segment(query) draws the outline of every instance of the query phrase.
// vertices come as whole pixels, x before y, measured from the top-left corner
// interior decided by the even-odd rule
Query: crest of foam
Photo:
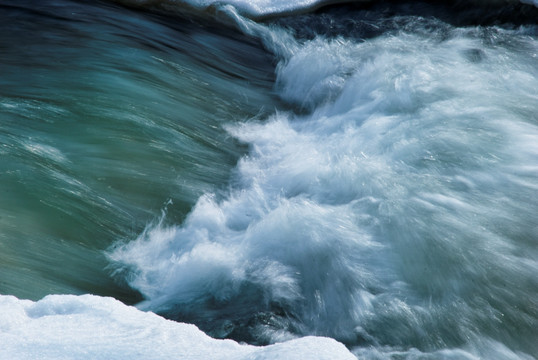
[[[353,0],[349,1],[343,0],[299,0],[295,1],[283,0],[258,0],[254,1],[246,0],[153,0],[117,0],[123,3],[139,6],[159,6],[170,9],[179,8],[186,6],[200,10],[204,10],[212,7],[217,8],[228,5],[235,7],[239,13],[245,16],[253,18],[258,18],[277,15],[307,12],[308,11],[329,4],[349,2],[368,2],[373,0]],[[500,3],[496,0],[489,0],[485,1],[475,0],[477,3],[486,5]],[[519,0],[522,3],[533,5],[538,7],[538,0]],[[518,0],[511,0],[511,2],[517,3]]]
[[[472,326],[458,327],[460,318],[473,325],[483,313],[474,307],[477,296],[486,304],[492,295],[490,289],[500,289],[507,280],[532,283],[538,263],[517,253],[511,239],[525,236],[512,223],[528,224],[524,214],[534,213],[537,207],[533,201],[535,169],[527,166],[537,154],[538,128],[527,121],[526,112],[514,111],[510,104],[517,103],[521,109],[535,109],[536,69],[530,59],[515,55],[507,62],[504,50],[483,44],[473,30],[454,29],[450,39],[442,42],[407,33],[362,43],[316,38],[292,49],[278,67],[277,87],[283,100],[313,111],[307,115],[277,114],[263,123],[252,122],[228,129],[236,138],[250,145],[249,155],[240,160],[236,173],[236,186],[222,199],[209,195],[203,196],[181,226],[150,229],[135,241],[119,247],[109,256],[131,272],[129,282],[146,296],[148,309],[201,318],[209,313],[232,314],[240,325],[249,314],[277,313],[294,324],[294,333],[326,335],[348,342],[354,339],[382,343],[427,342],[424,329],[459,329],[451,334],[463,342],[476,336]],[[524,289],[519,295],[502,292],[493,295],[510,305],[525,297]],[[455,309],[441,299],[459,299],[459,319],[453,316]],[[498,234],[492,225],[501,222],[511,233]],[[517,322],[527,314],[515,312],[510,315]],[[500,31],[497,35],[511,38],[511,33]],[[432,296],[441,300],[431,305]],[[527,40],[531,49],[535,40]],[[487,210],[497,206],[495,214]]]

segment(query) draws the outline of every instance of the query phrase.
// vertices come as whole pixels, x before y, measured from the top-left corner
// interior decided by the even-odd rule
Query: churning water
[[[177,15],[186,9],[172,1],[162,3],[158,14],[92,2],[53,1],[41,3],[1,1],[0,36],[0,293],[35,299],[50,293],[93,293],[115,297],[169,318],[195,324],[213,336],[264,345],[307,335],[329,336],[344,343],[360,358],[533,359],[538,353],[538,28],[531,5],[476,6],[383,2],[336,6],[309,14],[252,21],[239,14],[258,16],[264,12],[250,5],[214,5],[204,13],[195,1],[191,19]],[[161,14],[173,8],[175,16]]]

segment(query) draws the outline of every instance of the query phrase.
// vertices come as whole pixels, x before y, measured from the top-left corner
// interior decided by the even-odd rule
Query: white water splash
[[[227,194],[202,196],[182,226],[149,228],[139,239],[117,248],[109,257],[130,271],[129,282],[148,298],[143,307],[180,317],[204,318],[218,326],[240,327],[243,322],[255,321],[249,330],[265,341],[310,334],[329,336],[353,344],[414,346],[429,351],[462,346],[481,357],[486,347],[476,345],[489,336],[504,347],[521,342],[524,349],[536,349],[529,331],[536,322],[535,306],[537,261],[535,219],[538,172],[533,164],[538,156],[537,86],[536,39],[498,29],[452,29],[444,41],[403,32],[361,43],[344,40],[314,39],[288,53],[278,67],[277,87],[283,100],[312,112],[307,115],[277,114],[263,123],[252,122],[230,127],[230,133],[250,146],[250,153],[239,162],[232,190]],[[253,315],[271,313],[278,319],[273,322],[252,320]]]
[[[144,0],[115,0],[128,5],[156,7],[164,8],[173,11],[177,11],[187,7],[201,11],[229,6],[233,6],[240,13],[244,16],[252,18],[259,18],[280,15],[306,12],[329,4],[342,3],[361,3],[374,2],[371,0],[300,0],[295,1],[277,0],[257,0],[255,1],[243,0]],[[496,0],[475,0],[468,2],[477,4],[485,7],[493,5],[497,6],[502,1]],[[507,5],[521,3],[533,5],[538,7],[538,2],[534,0],[510,0],[503,2]]]

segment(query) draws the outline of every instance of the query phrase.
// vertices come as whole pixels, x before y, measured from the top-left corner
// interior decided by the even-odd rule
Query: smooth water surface
[[[227,183],[230,169],[245,150],[221,128],[223,124],[255,116],[273,107],[271,57],[262,51],[259,45],[230,30],[223,29],[210,31],[201,25],[187,20],[150,17],[110,5],[87,2],[4,2],[0,12],[0,222],[0,292],[36,300],[49,293],[93,293],[118,296],[132,302],[137,296],[112,281],[103,252],[115,241],[132,238],[160,216],[162,210],[168,208],[173,218],[181,219],[201,194]]]

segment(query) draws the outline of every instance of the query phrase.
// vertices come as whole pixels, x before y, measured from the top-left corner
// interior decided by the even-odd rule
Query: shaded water
[[[213,336],[264,344],[307,335],[329,336],[343,342],[361,358],[447,358],[530,359],[538,353],[535,329],[538,325],[538,145],[538,30],[532,16],[537,10],[517,4],[497,8],[385,2],[339,6],[311,14],[255,22],[242,17],[231,7],[215,6],[208,11],[230,27],[205,18],[190,19],[145,13],[99,3],[60,1],[39,5],[3,2],[0,25],[0,120],[0,250],[0,292],[35,299],[49,293],[96,293],[134,302],[144,299],[138,306],[176,320],[194,323]]]

